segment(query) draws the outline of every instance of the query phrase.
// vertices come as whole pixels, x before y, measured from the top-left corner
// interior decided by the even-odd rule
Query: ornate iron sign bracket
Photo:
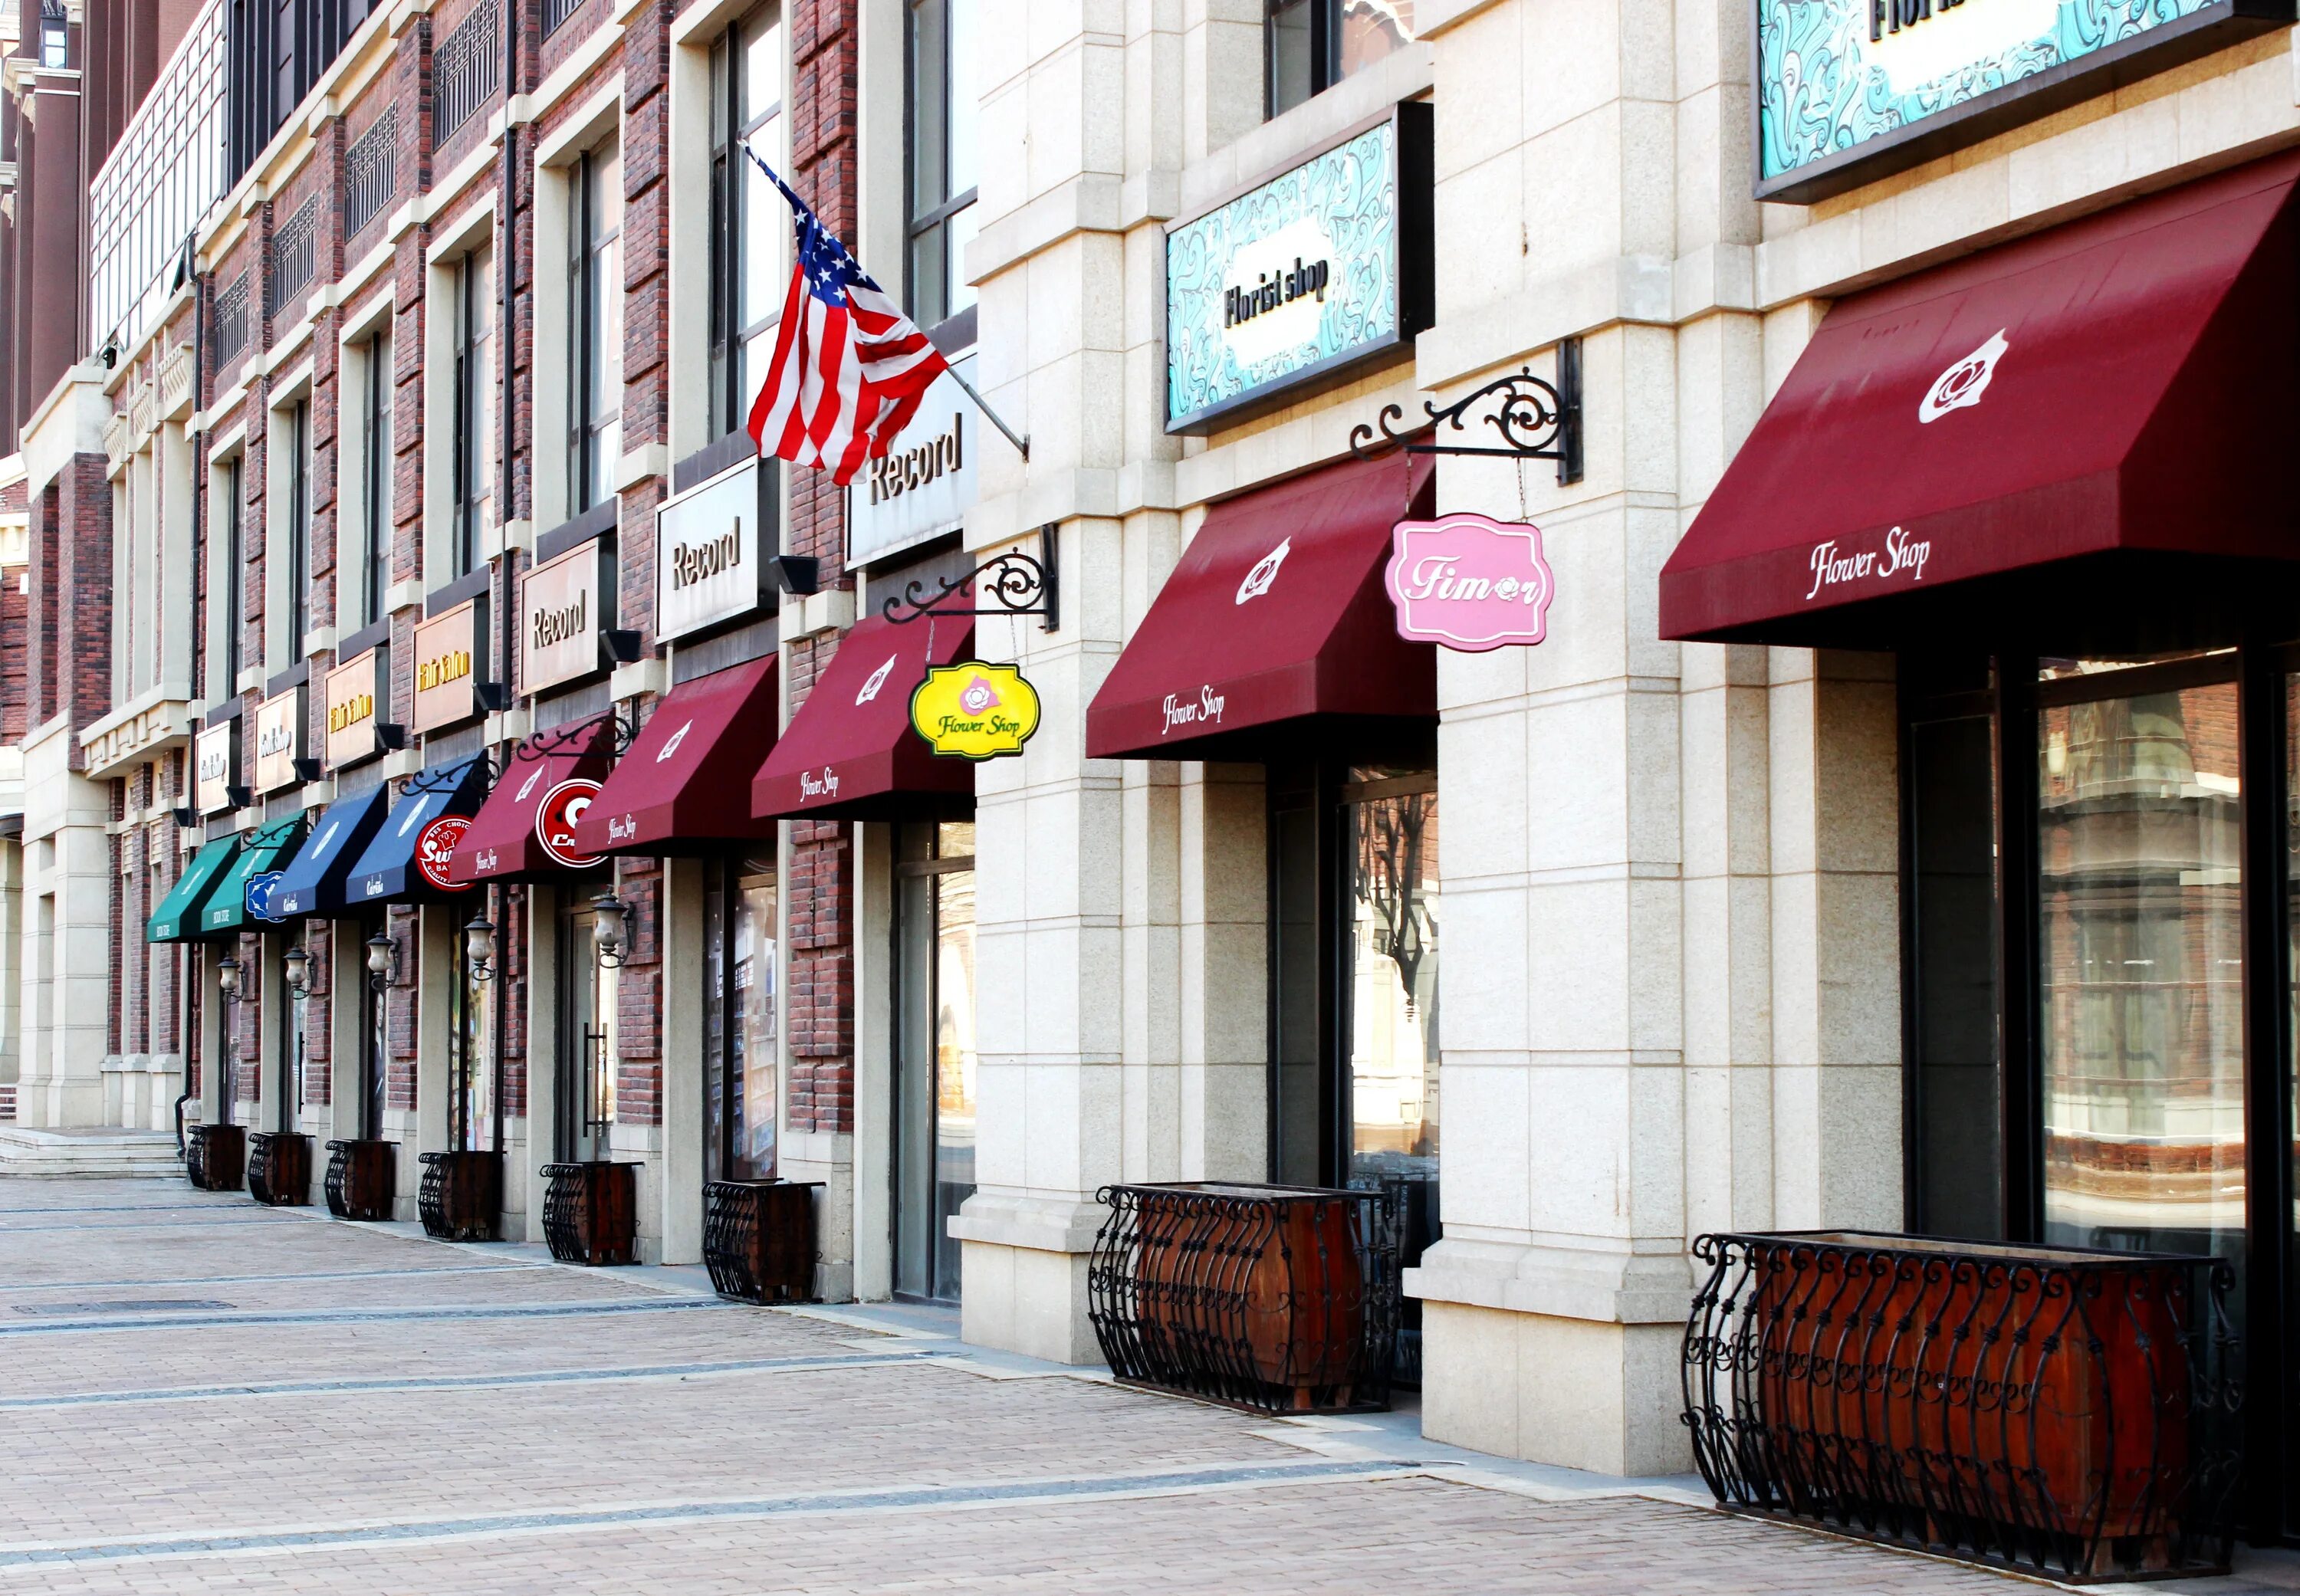
[[[1040,553],[1037,557],[1017,552],[1002,553],[966,576],[942,580],[930,595],[925,581],[909,581],[903,595],[888,597],[881,612],[889,622],[906,624],[929,615],[1035,616],[1041,618],[1043,630],[1050,633],[1059,629],[1058,523],[1049,523],[1039,528]],[[970,608],[949,601],[962,594],[971,583],[977,599],[990,602]]]
[[[604,721],[608,725],[607,757],[617,760],[627,752],[640,730],[636,716],[620,709],[579,718],[531,735],[512,758],[544,759],[567,751],[583,740],[585,734]]]
[[[1392,424],[1404,417],[1403,405],[1385,405],[1375,425],[1360,423],[1351,430],[1351,451],[1361,458],[1371,458],[1389,446],[1402,445],[1408,453],[1553,460],[1557,462],[1557,480],[1562,486],[1580,481],[1583,472],[1581,339],[1562,339],[1558,345],[1555,383],[1533,375],[1529,368],[1491,382],[1445,408],[1424,401],[1425,420],[1401,430]],[[1474,418],[1500,435],[1500,446],[1429,442],[1442,423],[1458,434],[1487,400],[1498,400],[1498,407]]]

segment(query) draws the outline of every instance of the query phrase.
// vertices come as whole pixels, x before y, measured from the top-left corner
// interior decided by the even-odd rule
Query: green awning
[[[276,885],[279,873],[284,870],[306,833],[306,817],[300,815],[268,824],[247,834],[237,860],[209,897],[198,920],[202,935],[219,935],[248,929],[262,929],[274,923],[249,912],[248,894],[251,885]]]
[[[147,921],[146,938],[149,943],[175,942],[197,939],[199,914],[239,849],[239,837],[234,835],[212,840],[203,846],[186,865],[173,886]]]

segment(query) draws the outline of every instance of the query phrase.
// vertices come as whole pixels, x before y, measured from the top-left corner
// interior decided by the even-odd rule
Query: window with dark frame
[[[242,536],[245,455],[234,455],[226,467],[225,502],[222,528],[224,568],[221,576],[221,617],[223,680],[210,696],[220,698],[237,693],[241,663],[245,569]]]
[[[965,279],[963,248],[976,235],[978,97],[975,73],[977,0],[912,0],[909,7],[908,96],[909,220],[905,300],[912,319],[929,331],[975,303],[975,290]]]
[[[390,576],[392,531],[389,490],[392,464],[391,415],[391,344],[389,333],[379,331],[368,341],[362,411],[362,498],[367,540],[366,578],[361,614],[362,625],[373,625],[383,618]]]
[[[621,295],[617,267],[621,212],[620,160],[612,141],[579,156],[571,172],[570,279],[569,512],[577,515],[604,501],[612,493],[612,473],[620,451],[621,388]]]
[[[304,658],[304,639],[309,629],[310,532],[309,458],[309,400],[299,400],[288,413],[289,469],[287,541],[288,651],[290,664]]]
[[[1265,0],[1266,116],[1277,117],[1415,39],[1414,0]]]
[[[40,29],[40,64],[46,69],[64,70],[69,64],[68,17],[59,0],[42,0]]]
[[[489,347],[492,304],[491,251],[483,248],[466,254],[455,270],[454,319],[454,460],[449,579],[466,574],[479,565],[490,459]]]
[[[712,46],[711,60],[711,179],[708,394],[708,431],[714,441],[743,428],[746,423],[754,351],[778,320],[782,285],[771,280],[782,257],[776,239],[788,236],[788,209],[743,149],[746,143],[771,162],[778,157],[781,37],[779,12],[770,5],[729,26]]]

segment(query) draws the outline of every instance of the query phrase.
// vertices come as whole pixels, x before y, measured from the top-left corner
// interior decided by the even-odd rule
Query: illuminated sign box
[[[1411,358],[1413,337],[1432,320],[1430,109],[1410,102],[1299,164],[1243,190],[1165,232],[1167,432],[1203,433],[1239,422],[1379,366]]]
[[[1794,203],[1813,203],[1928,161],[2295,19],[2291,0],[1757,0],[1754,35],[1756,197]]]

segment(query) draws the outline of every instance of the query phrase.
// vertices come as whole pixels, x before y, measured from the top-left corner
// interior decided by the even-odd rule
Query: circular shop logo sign
[[[418,836],[414,862],[425,880],[436,889],[449,892],[468,891],[472,883],[453,883],[449,877],[449,862],[454,849],[471,826],[469,817],[444,815],[429,824]]]
[[[246,911],[249,916],[270,922],[277,919],[271,907],[285,872],[272,871],[261,873],[250,877],[246,884],[245,900]]]
[[[603,786],[599,781],[578,777],[563,781],[546,792],[538,806],[535,828],[538,844],[551,860],[569,869],[587,869],[601,862],[604,856],[582,853],[574,846],[573,829]]]

